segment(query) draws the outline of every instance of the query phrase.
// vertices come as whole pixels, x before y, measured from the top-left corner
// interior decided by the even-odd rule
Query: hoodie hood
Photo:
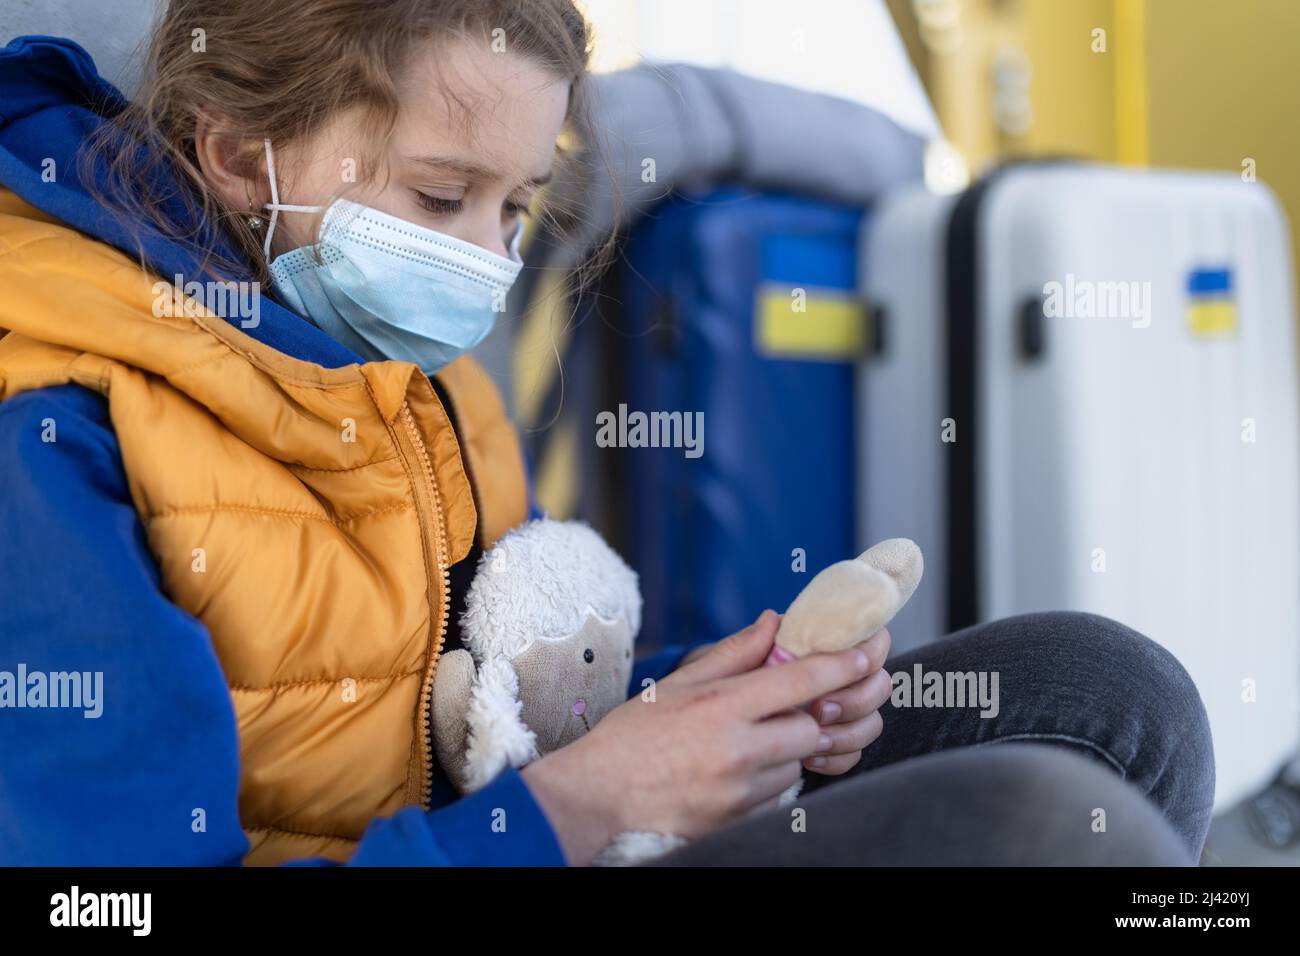
[[[203,271],[196,251],[162,235],[145,223],[132,230],[93,197],[80,177],[79,149],[86,137],[125,108],[128,102],[121,92],[99,75],[89,54],[79,44],[60,38],[25,35],[0,48],[0,186],[9,189],[23,201],[84,234],[104,242],[136,258],[142,246],[146,263],[155,273],[170,282],[179,274],[187,281],[206,282],[217,278]],[[258,326],[242,330],[257,340],[296,359],[334,368],[364,361],[303,318],[260,293]],[[221,235],[205,224],[199,233],[219,251],[231,248]],[[237,324],[238,315],[227,320]]]

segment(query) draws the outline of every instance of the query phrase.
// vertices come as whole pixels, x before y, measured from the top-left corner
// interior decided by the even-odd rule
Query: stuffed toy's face
[[[634,636],[628,623],[623,620],[608,622],[589,612],[582,626],[574,635],[558,641],[539,640],[512,661],[518,675],[523,722],[536,734],[537,747],[541,754],[552,752],[578,739],[614,708],[626,700],[633,662],[632,651]]]

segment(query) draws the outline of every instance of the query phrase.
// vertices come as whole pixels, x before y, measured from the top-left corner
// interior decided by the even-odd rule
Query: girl
[[[714,647],[673,647],[641,663],[632,681],[659,679],[653,707],[634,697],[576,743],[456,800],[431,753],[429,696],[440,653],[456,644],[456,607],[480,551],[529,514],[521,455],[490,380],[464,353],[485,336],[518,269],[521,217],[547,179],[567,174],[561,134],[584,105],[588,29],[570,0],[284,0],[269,20],[263,0],[171,0],[155,30],[145,84],[133,104],[100,78],[79,46],[51,38],[19,38],[0,58],[0,530],[0,652],[24,668],[23,707],[2,712],[3,863],[586,863],[620,830],[674,831],[695,840],[662,862],[1189,861],[1204,840],[1213,782],[1207,729],[1195,688],[1165,651],[1110,621],[1048,614],[981,627],[921,651],[927,669],[999,670],[1004,698],[995,720],[960,711],[892,711],[883,739],[888,632],[857,649],[761,669],[777,626],[772,612]],[[793,835],[784,811],[754,812],[807,772],[809,833]],[[72,676],[103,684],[96,716],[35,689],[68,686]],[[1110,839],[1091,838],[1088,813],[1107,807]],[[1045,741],[1057,747],[961,748],[992,740]]]

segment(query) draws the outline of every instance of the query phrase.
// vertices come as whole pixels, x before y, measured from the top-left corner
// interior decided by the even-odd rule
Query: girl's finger
[[[750,735],[746,741],[746,749],[753,766],[763,769],[795,763],[817,752],[819,743],[825,733],[808,714],[795,710],[790,710],[753,724]]]
[[[825,696],[816,703],[811,712],[822,725],[828,725],[853,722],[881,709],[889,700],[893,690],[891,676],[887,671],[881,670],[845,689]]]
[[[771,610],[765,610],[753,624],[713,645],[705,654],[678,669],[666,678],[676,684],[693,684],[745,673],[759,666],[770,651],[782,616]]]
[[[851,685],[870,674],[870,655],[863,648],[851,648],[837,653],[820,653],[725,679],[720,684],[726,686],[730,705],[734,700],[735,712],[749,719],[758,720],[788,709],[811,703],[824,695]]]
[[[796,760],[761,770],[753,779],[753,793],[755,797],[752,805],[759,806],[769,804],[774,807],[779,805],[778,799],[782,793],[788,789],[801,778],[801,763]]]
[[[823,755],[805,760],[802,765],[810,771],[823,775],[829,776],[842,775],[852,770],[859,762],[861,758],[861,751],[856,751],[850,754],[827,756]]]
[[[836,755],[854,753],[862,750],[878,739],[883,731],[883,720],[879,711],[875,711],[865,717],[851,723],[820,727],[822,733],[831,738],[831,746],[813,756]]]

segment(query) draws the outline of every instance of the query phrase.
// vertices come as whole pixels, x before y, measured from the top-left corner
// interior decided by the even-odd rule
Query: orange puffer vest
[[[408,363],[380,362],[329,369],[286,356],[200,308],[192,315],[156,316],[157,282],[122,252],[70,230],[0,190],[0,333],[0,400],[31,389],[75,382],[106,396],[131,494],[169,599],[205,624],[229,685],[238,725],[241,757],[240,815],[252,847],[245,861],[262,865],[315,855],[345,861],[372,818],[428,802],[433,753],[426,720],[449,609],[448,568],[468,554],[476,532],[484,547],[526,516],[525,480],[517,439],[487,374],[465,357],[437,376],[454,406],[459,437],[429,380]]]

